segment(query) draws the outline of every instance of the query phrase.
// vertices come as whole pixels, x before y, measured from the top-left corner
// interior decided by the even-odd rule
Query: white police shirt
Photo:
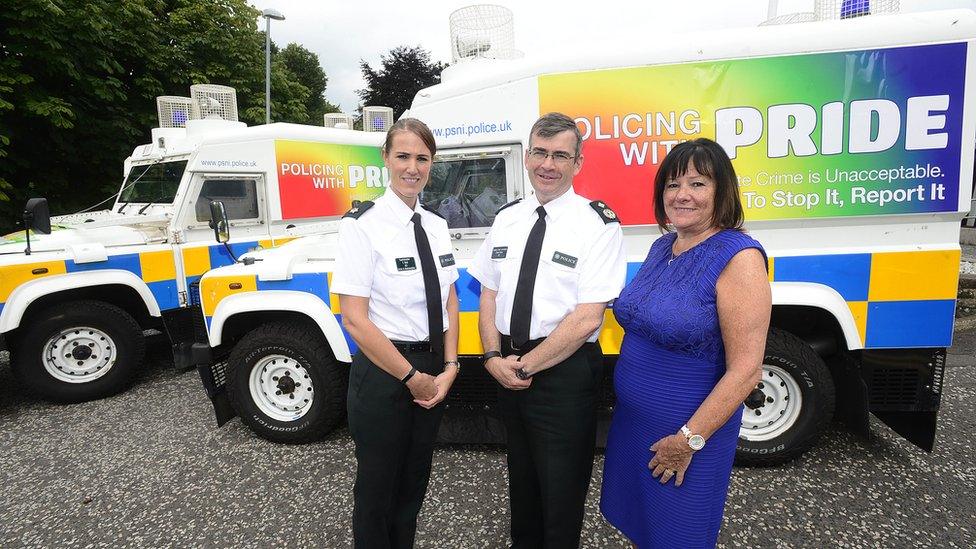
[[[620,223],[607,221],[591,205],[589,200],[578,195],[570,188],[567,192],[546,204],[546,229],[534,288],[529,338],[536,339],[547,337],[578,304],[608,302],[618,297],[626,278],[626,260]],[[478,251],[469,270],[470,274],[487,288],[497,291],[495,325],[501,334],[510,335],[512,309],[523,253],[529,233],[538,218],[536,210],[540,204],[533,194],[516,204],[503,208],[497,215],[487,238]],[[588,341],[596,341],[599,330],[589,336]]]
[[[446,307],[450,286],[459,278],[446,221],[421,207],[419,201],[412,210],[389,188],[377,201],[357,218],[345,217],[340,220],[337,261],[330,289],[331,293],[369,298],[368,317],[390,340],[411,341],[428,341],[428,323],[424,281],[411,218],[418,213],[430,244],[440,283],[444,330],[449,326]]]

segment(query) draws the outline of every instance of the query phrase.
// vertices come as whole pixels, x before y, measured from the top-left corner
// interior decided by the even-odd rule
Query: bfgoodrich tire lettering
[[[344,418],[346,390],[348,371],[335,360],[325,340],[317,329],[304,324],[283,322],[263,325],[246,334],[234,348],[228,359],[228,398],[241,419],[250,429],[263,438],[277,443],[305,443],[320,439],[340,425]]]
[[[781,464],[796,458],[812,446],[830,422],[833,415],[835,402],[834,385],[826,364],[806,343],[790,333],[774,328],[769,331],[763,365],[762,379],[744,407],[742,425],[736,451],[735,464],[745,466],[767,466]]]
[[[138,323],[127,313],[118,307],[103,302],[82,300],[63,303],[42,311],[31,318],[22,339],[16,347],[12,362],[13,374],[32,392],[51,401],[71,403],[103,398],[120,392],[129,385],[144,356],[144,337]]]

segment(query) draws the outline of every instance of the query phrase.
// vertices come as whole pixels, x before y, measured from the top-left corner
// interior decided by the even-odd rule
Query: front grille
[[[942,391],[946,354],[945,349],[904,349],[902,350],[867,350],[862,352],[862,366],[863,376],[869,390],[869,406],[871,411],[931,411],[938,410]]]
[[[200,299],[199,286],[200,280],[198,279],[188,284],[187,300],[190,305],[200,305]]]

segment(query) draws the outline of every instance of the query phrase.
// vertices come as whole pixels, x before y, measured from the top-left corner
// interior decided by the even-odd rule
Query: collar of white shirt
[[[558,197],[550,201],[544,205],[547,218],[555,222],[560,216],[572,209],[576,194],[572,186],[568,190]],[[527,197],[525,201],[526,206],[532,208],[529,210],[535,217],[535,211],[540,204],[534,193]]]
[[[421,209],[419,197],[418,197],[414,207],[412,209],[406,205],[400,197],[396,195],[392,189],[388,188],[385,192],[376,202],[386,205],[393,213],[395,219],[399,222],[401,226],[405,226],[409,224],[414,214],[419,213]]]

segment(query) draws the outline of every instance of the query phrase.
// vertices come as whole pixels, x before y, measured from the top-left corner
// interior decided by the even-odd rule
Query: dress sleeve
[[[601,303],[608,302],[618,297],[625,284],[627,266],[624,248],[622,231],[619,223],[609,223],[604,226],[602,231],[591,247],[591,251],[586,255],[582,265],[578,290],[578,302],[583,303]]]
[[[721,274],[734,256],[745,249],[754,248],[760,251],[764,259],[765,265],[768,273],[768,258],[764,249],[759,242],[743,232],[729,229],[719,235],[723,241],[718,253],[714,256],[715,260],[710,262],[708,268],[712,288]]]
[[[375,259],[371,242],[356,219],[344,219],[340,222],[338,242],[338,250],[335,270],[333,274],[331,293],[363,297],[369,297],[371,293],[372,279],[375,266]]]

